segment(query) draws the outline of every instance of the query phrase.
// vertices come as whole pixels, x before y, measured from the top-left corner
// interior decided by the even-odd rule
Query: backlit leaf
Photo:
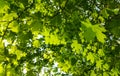
[[[40,48],[40,44],[39,40],[34,40],[33,42],[33,46],[38,48],[39,46]]]
[[[90,76],[97,76],[94,71],[95,70],[92,70]]]
[[[1,74],[4,70],[2,64],[0,64],[0,72]]]
[[[96,67],[101,69],[102,65],[102,60],[97,60],[96,63]]]
[[[92,28],[93,30],[96,34],[96,36],[99,42],[104,43],[105,41],[106,35],[102,33],[107,31],[106,30],[104,27],[101,27],[97,24],[96,26],[95,24]]]
[[[107,63],[103,65],[103,68],[107,70],[109,69],[109,65]]]
[[[87,60],[90,60],[91,63],[94,63],[95,59],[94,61],[94,57],[93,53],[89,52],[87,56]]]
[[[103,49],[99,49],[98,52],[98,53],[100,56],[104,56],[104,54]]]
[[[103,17],[108,18],[109,16],[108,12],[107,14],[107,9],[103,9],[102,12]]]
[[[19,25],[15,20],[13,23],[12,21],[9,25],[10,30],[13,32],[18,33],[19,31]]]
[[[73,44],[72,42],[71,46],[73,49],[73,51],[79,54],[80,52],[81,50],[82,52],[82,45],[77,42],[77,40],[73,40]]]
[[[2,39],[0,37],[0,49],[4,49],[4,45]]]
[[[104,71],[103,76],[109,76],[109,75],[106,71],[105,73]]]

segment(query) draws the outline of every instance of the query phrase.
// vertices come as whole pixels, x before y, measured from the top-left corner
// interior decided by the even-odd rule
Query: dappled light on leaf
[[[120,76],[120,38],[120,1],[118,0],[0,0],[0,76]]]

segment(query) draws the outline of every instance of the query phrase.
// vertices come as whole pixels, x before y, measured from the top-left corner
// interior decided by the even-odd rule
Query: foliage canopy
[[[66,75],[79,76],[120,76],[120,0],[0,0],[0,76],[39,76],[43,70],[40,69],[46,68],[44,72],[46,76],[52,75],[55,76],[62,76]],[[28,71],[25,73],[24,72],[24,70]]]

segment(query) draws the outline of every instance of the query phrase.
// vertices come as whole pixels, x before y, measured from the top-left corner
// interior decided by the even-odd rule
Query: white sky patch
[[[27,69],[25,69],[27,68],[23,69],[23,73],[26,74],[27,73]]]
[[[36,11],[31,11],[31,14],[34,14],[35,12]]]
[[[106,25],[104,24],[106,23],[101,23],[102,26]]]
[[[6,48],[9,44],[9,43],[6,39],[3,40],[5,46]]]
[[[90,17],[88,18],[91,20],[94,18]]]
[[[23,71],[23,73],[26,74],[27,72],[27,67],[26,69],[27,64],[25,62],[23,68],[24,66]]]
[[[50,0],[50,2],[53,2],[53,0]]]
[[[120,44],[120,40],[116,40],[118,44]]]
[[[98,11],[100,11],[100,10],[97,6],[94,8]]]
[[[56,62],[54,62],[53,68],[57,67],[58,65],[58,63]]]
[[[33,60],[34,64],[35,63],[37,62],[37,58],[35,57]]]
[[[44,51],[44,48],[40,47],[39,51]]]
[[[27,19],[23,19],[23,23],[26,24],[27,23]]]
[[[27,47],[31,47],[32,45],[29,43],[27,43]]]
[[[37,39],[44,38],[42,37],[44,36],[39,34],[37,37]]]
[[[41,72],[39,75],[40,76],[44,76],[44,73],[47,72],[48,68],[44,67],[42,67]]]

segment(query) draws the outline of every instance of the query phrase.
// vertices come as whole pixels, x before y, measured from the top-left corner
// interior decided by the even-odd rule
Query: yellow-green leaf
[[[103,49],[99,49],[98,52],[98,53],[100,56],[104,56],[104,54]]]
[[[13,32],[18,33],[19,29],[19,24],[15,21],[14,21],[10,23],[9,26],[10,30]]]
[[[39,46],[40,48],[40,44],[39,40],[34,40],[33,42],[33,46],[38,48]]]
[[[96,67],[101,69],[102,65],[102,60],[97,60],[96,63]]]
[[[104,69],[107,70],[109,69],[109,66],[106,62],[103,66]]]
[[[95,70],[92,70],[90,76],[97,76],[94,71]]]
[[[106,35],[102,33],[107,31],[106,30],[104,27],[100,27],[99,24],[97,24],[93,26],[92,29],[96,34],[96,36],[99,42],[104,43],[105,41]]]
[[[90,60],[92,64],[93,62],[94,64],[94,57],[93,53],[89,52],[87,56],[87,60]]]
[[[0,39],[0,49],[4,49],[4,45],[1,37]]]
[[[106,71],[105,73],[104,71],[103,76],[109,76],[109,75]]]
[[[2,73],[4,69],[3,68],[2,64],[0,64],[0,73]]]
[[[73,44],[72,42],[71,47],[74,49],[72,50],[79,54],[82,49],[82,45],[78,43],[78,41],[77,40],[73,40]]]

